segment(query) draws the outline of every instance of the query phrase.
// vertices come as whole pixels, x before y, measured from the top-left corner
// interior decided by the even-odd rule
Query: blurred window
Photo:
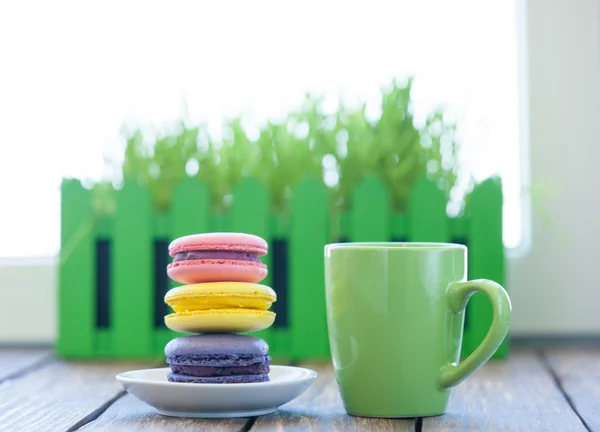
[[[300,104],[306,91],[353,103],[365,101],[376,114],[380,88],[394,77],[416,76],[413,95],[416,121],[441,104],[458,123],[467,169],[478,181],[494,174],[502,175],[505,193],[504,232],[506,247],[518,247],[522,237],[517,77],[517,45],[515,6],[512,1],[421,0],[415,1],[328,2],[287,1],[217,2],[113,2],[1,2],[0,11],[0,257],[56,256],[59,248],[60,206],[59,183],[65,175],[95,180],[105,175],[103,157],[119,155],[124,144],[120,134],[122,124],[169,126],[186,114],[191,122],[207,122],[216,134],[223,117],[249,112],[248,123],[277,119]]]

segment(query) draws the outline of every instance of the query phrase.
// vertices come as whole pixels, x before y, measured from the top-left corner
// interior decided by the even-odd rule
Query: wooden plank
[[[95,316],[94,239],[94,231],[91,196],[89,191],[83,188],[79,181],[72,179],[62,181],[61,190],[61,245],[59,269],[59,292],[58,305],[59,331],[57,349],[59,355],[67,357],[84,357],[92,355],[94,348]]]
[[[77,424],[82,424],[87,416],[120,394],[124,390],[114,378],[117,373],[148,366],[136,364],[118,363],[102,364],[87,362],[66,362],[54,360],[16,379],[4,381],[0,386],[0,423],[2,430],[62,431],[67,430]]]
[[[51,351],[46,349],[6,349],[0,349],[0,383],[7,379],[12,379],[26,373],[31,368],[43,364],[46,360],[50,359]]]
[[[434,431],[581,431],[586,430],[567,402],[539,357],[532,351],[516,351],[506,360],[491,360],[472,376],[455,388],[446,414],[442,416],[423,419],[423,430]]]
[[[267,265],[269,272],[267,277],[260,283],[272,287],[272,274],[273,264],[272,255],[273,251],[272,247],[273,241],[270,229],[270,211],[269,196],[268,192],[264,186],[259,180],[252,178],[244,178],[233,190],[232,204],[231,209],[232,227],[232,231],[253,234],[265,239],[269,245],[270,250],[268,254],[261,258],[263,263]],[[263,338],[269,345],[271,355],[275,357],[280,355],[277,345],[272,337],[272,327],[252,334],[253,336]],[[277,301],[272,309],[276,309]],[[283,314],[276,314],[276,321],[278,316]]]
[[[553,349],[546,350],[546,356],[562,387],[570,399],[573,405],[590,430],[600,431],[600,385],[600,347],[589,348]]]
[[[126,394],[109,407],[106,411],[93,421],[82,427],[79,431],[183,431],[237,431],[242,430],[249,419],[245,418],[221,419],[199,419],[168,417],[160,415],[150,406],[140,401],[130,394]]]
[[[468,210],[470,217],[468,245],[468,257],[469,279],[491,279],[504,286],[505,280],[504,249],[502,235],[502,190],[500,181],[496,179],[488,179],[475,187],[470,199]],[[468,303],[466,317],[467,322],[464,335],[462,352],[463,356],[468,355],[476,349],[486,336],[492,322],[493,312],[490,300],[483,293],[476,293]],[[493,357],[498,358],[506,357],[508,351],[508,335]]]
[[[307,178],[296,186],[291,201],[291,222],[289,242],[289,290],[290,332],[292,339],[293,354],[297,359],[324,358],[329,357],[329,348],[326,321],[324,285],[324,247],[328,240],[328,219],[329,215],[328,194],[323,184],[315,178]]]
[[[314,384],[303,394],[298,398],[283,406],[273,414],[257,418],[252,430],[262,431],[283,430],[342,431],[351,430],[394,431],[414,431],[415,422],[411,419],[379,419],[350,416],[345,412],[333,371],[330,365],[303,364],[307,367],[317,371],[320,375]]]
[[[119,357],[137,358],[151,356],[153,349],[153,262],[153,230],[152,203],[149,191],[134,181],[126,181],[122,189],[117,192],[115,221],[114,225],[111,300],[111,326],[110,335],[112,343],[112,355]]]
[[[353,242],[384,242],[390,240],[391,223],[390,220],[390,197],[388,189],[386,185],[376,177],[370,176],[361,181],[355,189],[352,197],[351,224],[350,240]]]

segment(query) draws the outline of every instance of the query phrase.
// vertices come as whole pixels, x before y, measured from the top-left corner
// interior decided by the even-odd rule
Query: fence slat
[[[324,247],[328,240],[328,195],[326,189],[317,179],[308,178],[296,185],[291,202],[291,224],[289,240],[290,253],[289,278],[290,319],[293,355],[297,358],[307,359],[312,358],[325,358],[329,356],[329,349],[326,322],[324,282]]]
[[[171,228],[171,240],[181,236],[199,233],[210,232],[212,228],[210,222],[211,209],[209,192],[205,185],[198,180],[193,178],[186,178],[180,182],[173,192]]]
[[[448,242],[450,239],[448,218],[446,212],[446,199],[442,191],[431,181],[427,179],[422,179],[415,184],[411,192],[409,199],[409,209],[408,220],[409,224],[408,237],[409,241],[422,242]]]
[[[370,176],[361,181],[354,191],[351,202],[352,210],[350,240],[353,242],[378,242],[389,241],[391,236],[390,205],[390,196],[386,185],[377,178]]]
[[[199,233],[211,232],[214,228],[211,222],[211,213],[210,193],[207,187],[200,180],[193,178],[186,178],[179,183],[174,190],[173,195],[171,209],[171,221],[169,242],[179,237]],[[169,279],[169,287],[180,285],[175,282]],[[171,332],[170,334],[171,338],[177,333]]]
[[[271,215],[270,223],[271,225],[271,232],[272,238],[278,239],[282,239],[287,238],[287,234],[289,227],[289,214],[285,213],[276,213]]]
[[[211,222],[211,214],[210,194],[206,186],[196,178],[186,178],[179,183],[174,189],[172,199],[170,225],[166,231],[169,242],[178,237],[192,234],[210,232],[213,228]],[[171,340],[183,335],[164,327],[156,330],[155,342],[154,343],[157,351],[162,351],[167,343]],[[169,279],[168,282],[167,290],[180,284]],[[170,308],[165,305],[165,314],[173,312]],[[167,262],[171,262],[171,258],[167,258]],[[166,268],[160,270],[166,272]],[[164,299],[166,292],[162,294]]]
[[[468,211],[470,215],[469,234],[469,279],[485,278],[493,280],[504,286],[505,280],[504,253],[502,234],[502,210],[503,202],[501,181],[492,177],[476,186],[471,196]],[[468,304],[466,318],[469,322],[464,338],[463,349],[464,356],[471,353],[483,340],[489,329],[493,314],[490,301],[483,295],[478,293],[473,296]],[[508,350],[507,337],[493,357],[500,358],[505,357]]]
[[[59,280],[60,285],[58,310],[59,324],[59,334],[57,349],[59,355],[67,357],[85,357],[93,355],[95,326],[94,230],[91,200],[90,192],[84,189],[78,180],[69,179],[63,181],[61,187],[61,212],[62,216],[61,225],[61,242]]]
[[[153,219],[154,228],[153,230],[155,239],[168,239],[170,236],[169,228],[170,228],[169,214],[165,212],[155,212],[154,215],[154,221]]]
[[[234,189],[231,211],[232,231],[253,234],[264,238],[269,244],[269,252],[266,256],[262,257],[262,261],[267,265],[269,271],[268,275],[261,283],[272,287],[273,259],[272,236],[270,230],[270,210],[268,190],[256,179],[250,178],[244,178]],[[263,338],[269,345],[269,349],[271,356],[275,356],[279,355],[277,346],[276,346],[272,337],[273,327],[265,330],[253,333],[252,336]],[[283,314],[277,313],[278,318]],[[276,302],[272,310],[275,310]]]
[[[466,241],[468,234],[469,220],[465,217],[458,217],[450,220],[451,224],[451,238],[455,241]]]
[[[124,187],[116,194],[116,210],[113,234],[113,251],[112,262],[113,274],[111,292],[111,334],[113,353],[119,357],[143,357],[152,355],[153,310],[153,231],[152,204],[149,191],[134,181],[126,181]]]
[[[391,221],[391,228],[392,234],[391,239],[394,241],[406,241],[407,237],[407,218],[405,214],[392,214]]]

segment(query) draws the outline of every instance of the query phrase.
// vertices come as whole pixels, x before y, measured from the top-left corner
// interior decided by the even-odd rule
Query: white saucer
[[[233,384],[202,384],[169,382],[167,378],[168,368],[143,369],[118,374],[116,378],[123,386],[125,390],[154,408],[162,415],[181,417],[216,418],[245,417],[263,415],[276,411],[278,407],[296,398],[309,388],[317,377],[317,373],[313,370],[296,367],[271,365],[270,370],[270,382]]]

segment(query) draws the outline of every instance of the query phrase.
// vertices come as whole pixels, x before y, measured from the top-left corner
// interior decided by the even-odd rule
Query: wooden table
[[[222,420],[183,419],[164,417],[155,413],[153,409],[123,391],[113,377],[118,372],[148,365],[124,363],[72,362],[59,361],[49,350],[0,349],[0,431],[70,431],[79,430],[136,431],[188,431],[211,430],[226,431],[301,430],[329,431],[333,430],[464,431],[600,431],[600,348],[550,348],[541,350],[513,349],[508,360],[490,362],[454,391],[447,415],[431,418],[402,420],[357,418],[345,414],[331,367],[323,364],[307,364],[320,372],[320,377],[305,394],[281,408],[275,414],[254,418]]]

